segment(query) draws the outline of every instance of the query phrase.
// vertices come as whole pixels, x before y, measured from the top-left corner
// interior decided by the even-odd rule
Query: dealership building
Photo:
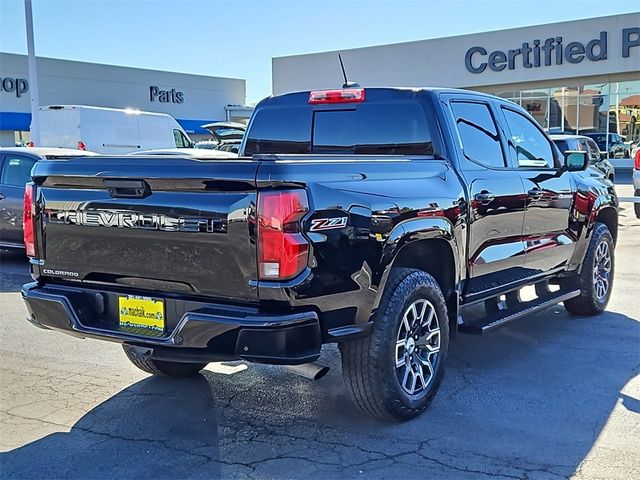
[[[119,108],[126,108],[171,114],[194,139],[204,138],[209,135],[200,126],[207,123],[226,120],[243,121],[250,115],[251,109],[245,107],[245,80],[178,73],[72,61],[38,57],[37,61],[39,100],[40,105],[86,105]],[[28,132],[31,120],[27,57],[23,55],[0,53],[0,146],[12,146],[29,140]]]
[[[433,86],[465,88],[494,94],[520,104],[545,128],[552,132],[583,133],[618,133],[629,142],[640,141],[640,13],[633,13],[459,36],[344,50],[340,50],[350,81],[358,81],[363,87],[386,86],[418,87]],[[336,51],[272,58],[273,94],[299,90],[341,87],[343,79]]]

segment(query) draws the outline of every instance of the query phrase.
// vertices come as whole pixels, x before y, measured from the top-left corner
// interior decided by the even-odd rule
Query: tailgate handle
[[[142,180],[118,179],[104,179],[104,184],[112,197],[117,198],[143,198],[150,195],[151,191],[150,187],[146,181]]]

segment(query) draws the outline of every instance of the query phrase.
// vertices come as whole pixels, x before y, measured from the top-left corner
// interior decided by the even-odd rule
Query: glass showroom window
[[[587,135],[594,139],[602,152],[613,158],[628,158],[634,150],[640,146],[640,81],[619,82],[564,86],[516,91],[498,91],[494,94],[520,105],[532,115],[540,125],[551,133],[562,133]]]
[[[26,131],[14,131],[15,146],[26,146],[30,141],[30,132]]]
[[[609,84],[605,83],[603,84],[594,84],[581,86],[579,90],[578,113],[578,130],[580,134],[595,133],[607,134],[607,126],[609,98]]]
[[[640,139],[640,81],[628,81],[626,82],[613,82],[610,84],[609,99],[609,132],[618,134],[622,136],[626,142],[637,143]]]
[[[573,134],[577,132],[578,128],[578,86],[563,86],[550,89],[549,122],[549,130],[553,132],[563,132]]]
[[[549,98],[549,90],[545,88],[543,89],[527,90],[523,90],[520,95],[521,106],[544,128],[549,128],[550,123],[549,118],[550,99]]]

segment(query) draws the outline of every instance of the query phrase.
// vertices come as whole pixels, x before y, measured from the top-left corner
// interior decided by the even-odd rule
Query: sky
[[[179,72],[246,79],[248,104],[256,102],[271,93],[271,57],[282,56],[442,37],[640,11],[640,0],[397,0],[377,1],[355,0],[263,0],[32,0],[36,55],[40,56]],[[0,0],[0,52],[27,53],[23,0]]]

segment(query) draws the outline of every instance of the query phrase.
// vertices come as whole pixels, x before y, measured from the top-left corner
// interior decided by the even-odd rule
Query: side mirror
[[[564,165],[567,171],[583,171],[587,169],[589,165],[589,159],[587,153],[582,151],[565,151]]]

